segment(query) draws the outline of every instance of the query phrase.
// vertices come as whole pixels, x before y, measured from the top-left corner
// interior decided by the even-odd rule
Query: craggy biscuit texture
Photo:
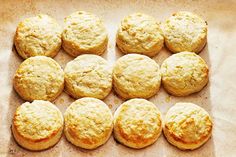
[[[160,71],[159,66],[155,61],[148,57],[144,55],[136,54],[129,54],[119,58],[115,64],[113,71],[113,83],[115,91],[123,98],[125,99],[136,98],[148,98],[156,94],[158,91],[160,87],[161,81],[161,75]]]
[[[96,16],[96,15],[83,11],[79,11],[72,14],[65,18],[65,26],[62,35],[63,44],[62,45],[66,52],[75,57],[81,54],[89,53],[90,54],[95,54],[100,55],[104,53],[107,47],[108,39],[108,37],[106,29],[101,19]]]
[[[46,100],[51,101],[55,99],[63,90],[64,86],[64,73],[59,64],[54,60],[49,57],[43,56],[34,56],[36,57],[31,57],[27,59],[20,65],[15,74],[13,82],[14,87],[16,91],[23,99],[28,101],[39,100]]]
[[[98,147],[104,144],[109,138],[112,132],[113,126],[113,117],[111,112],[107,105],[99,99],[86,97],[87,98],[82,98],[77,100],[70,105],[67,109],[64,115],[65,121],[65,127],[64,131],[67,139],[69,141],[73,144],[79,147],[87,149],[93,149]]]
[[[167,92],[173,95],[178,96],[186,96],[196,92],[198,92],[207,84],[208,80],[208,67],[204,60],[199,56],[192,52],[182,52],[173,55],[167,58],[163,63],[161,67],[162,79],[162,81],[163,85]]]
[[[14,40],[17,51],[20,56],[25,59],[34,56],[43,56],[54,57],[58,52],[61,46],[62,41],[61,40],[61,36],[62,30],[61,28],[54,19],[47,15],[40,14],[40,15],[33,17],[28,18],[19,23],[16,31],[15,38]]]
[[[127,146],[133,148],[140,149],[138,148],[143,148],[152,144],[157,140],[161,133],[162,129],[162,124],[161,115],[159,109],[152,103],[144,99],[140,99],[136,98],[127,101],[122,104],[116,111],[114,117],[114,136],[118,141]]]
[[[155,55],[160,51],[163,46],[164,42],[164,38],[161,33],[160,24],[152,17],[148,15],[140,13],[135,13],[126,17],[122,20],[117,32],[116,41],[117,45],[123,53],[127,54],[128,53],[134,53],[143,54],[148,56],[151,57]]]
[[[14,115],[12,127],[12,131],[15,139],[18,143],[18,144],[27,149],[32,150],[43,150],[48,148],[56,144],[59,140],[61,136],[63,129],[63,116],[59,109],[54,105],[48,101],[38,100],[36,100],[31,103],[27,102],[18,107]]]
[[[112,70],[107,61],[101,57],[96,55],[86,54],[84,55],[78,56],[77,58],[71,61],[66,65],[65,70],[65,87],[67,92],[75,98],[86,97],[94,97],[100,99],[104,99],[110,92],[112,88]]]
[[[170,108],[166,115],[165,120],[164,129],[164,133],[168,141],[175,146],[181,149],[188,149],[192,150],[197,148],[203,145],[210,138],[212,131],[212,129],[213,125],[212,120],[208,113],[202,108],[194,104],[190,103],[177,103],[177,104]]]
[[[183,11],[175,13],[172,16],[163,23],[162,28],[165,40],[165,43],[168,49],[174,53],[176,53],[184,51],[188,51],[198,53],[202,50],[205,45],[207,41],[207,23],[197,15],[194,14],[189,12]]]

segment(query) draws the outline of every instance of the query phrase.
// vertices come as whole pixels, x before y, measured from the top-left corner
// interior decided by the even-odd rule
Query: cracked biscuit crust
[[[177,103],[177,104],[170,108],[165,117],[164,133],[168,141],[175,146],[181,149],[191,149],[189,150],[195,149],[206,143],[209,138],[211,137],[212,129],[213,125],[212,120],[208,113],[202,108],[194,104],[190,103]]]
[[[18,107],[14,115],[12,129],[13,134],[16,141],[23,147],[30,150],[43,150],[48,148],[56,144],[59,140],[61,136],[63,129],[63,117],[60,111],[56,106],[51,103],[47,101],[37,100],[36,100],[31,103],[27,102]]]
[[[165,43],[168,49],[174,53],[176,53],[184,51],[188,51],[198,53],[202,50],[205,45],[207,41],[207,23],[197,15],[194,14],[189,12],[183,11],[175,13],[172,16],[163,23],[162,28],[165,40]]]
[[[20,56],[25,59],[34,56],[43,56],[54,57],[58,52],[61,46],[62,41],[61,40],[61,36],[62,30],[61,28],[54,19],[47,15],[40,14],[40,15],[34,17],[28,18],[19,23],[16,32],[14,40],[17,51]]]
[[[69,141],[73,144],[79,147],[87,149],[93,149],[98,147],[104,144],[109,138],[112,132],[113,126],[113,119],[112,114],[110,110],[106,104],[100,100],[99,99],[86,97],[87,98],[82,98],[77,100],[70,105],[67,109],[64,115],[65,121],[65,127],[64,131],[67,139]]]
[[[149,145],[150,145],[156,141],[160,135],[162,130],[162,125],[161,114],[158,108],[152,103],[144,99],[139,99],[135,98],[137,99],[132,99],[123,103],[116,111],[114,117],[114,135],[117,140],[123,144],[129,147],[139,149],[139,148],[143,148]]]
[[[86,54],[84,55],[78,56],[77,58],[67,64],[65,68],[65,88],[68,93],[75,98],[84,97],[94,97],[100,99],[104,99],[110,92],[112,88],[112,70],[107,61],[101,57],[96,55]]]
[[[136,54],[128,54],[118,59],[114,67],[113,72],[113,83],[115,91],[123,98],[125,99],[136,98],[147,98],[151,97],[157,93],[160,87],[161,81],[161,75],[160,71],[159,66],[155,61],[148,57],[144,55]]]
[[[66,52],[75,57],[81,54],[89,53],[90,54],[95,54],[100,55],[104,53],[107,47],[108,39],[108,37],[106,29],[101,19],[96,16],[96,15],[83,11],[78,11],[65,18],[65,26],[62,35],[63,44],[62,45]]]
[[[162,78],[162,82],[167,92],[173,95],[178,96],[186,96],[196,92],[198,92],[207,84],[208,80],[208,67],[204,60],[199,56],[192,52],[180,52],[180,53],[172,55],[164,61],[161,67]]]
[[[117,32],[116,41],[117,45],[121,50],[122,52],[126,54],[131,53],[137,53],[146,55],[150,57],[151,57],[157,54],[161,49],[163,47],[164,39],[162,35],[160,30],[159,23],[152,17],[148,15],[140,13],[136,13],[130,15],[126,17],[122,20],[118,30]]]
[[[46,100],[51,101],[55,99],[63,90],[64,86],[64,73],[59,64],[54,60],[49,57],[41,56],[34,56],[36,57],[31,57],[27,59],[20,65],[15,74],[13,82],[14,87],[17,92],[23,99],[28,101],[39,100]]]

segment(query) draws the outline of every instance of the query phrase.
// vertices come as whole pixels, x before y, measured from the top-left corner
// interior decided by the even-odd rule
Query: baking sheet
[[[15,156],[45,156],[49,157],[64,156],[98,156],[96,157],[109,156],[136,157],[143,156],[152,157],[156,156],[165,157],[178,157],[176,156],[191,157],[201,156],[210,157],[231,157],[236,156],[236,86],[235,82],[236,76],[236,53],[235,49],[236,35],[236,1],[226,0],[228,1],[198,0],[188,1],[178,0],[146,1],[142,0],[138,1],[133,0],[127,1],[110,0],[76,1],[56,0],[48,1],[40,0],[36,1],[26,0],[17,1],[13,0],[0,0],[0,156],[4,156],[8,157]],[[44,13],[54,17],[62,26],[64,17],[78,10],[83,10],[93,12],[103,19],[108,30],[109,36],[109,44],[107,52],[103,55],[111,64],[122,55],[115,45],[115,34],[119,23],[122,18],[127,15],[138,11],[149,14],[157,18],[158,20],[163,21],[174,12],[182,10],[192,11],[200,15],[207,21],[209,26],[208,37],[208,42],[205,48],[200,54],[206,61],[210,69],[210,81],[206,87],[199,93],[186,97],[176,97],[168,95],[162,88],[158,94],[149,100],[156,104],[164,116],[171,106],[177,102],[183,101],[196,103],[207,110],[214,119],[213,137],[202,147],[193,151],[181,151],[169,144],[162,134],[156,143],[144,149],[136,150],[128,148],[116,142],[112,136],[106,144],[94,150],[87,150],[78,148],[66,141],[64,134],[58,144],[52,148],[45,151],[37,152],[30,152],[18,146],[14,140],[11,133],[10,127],[13,114],[16,108],[24,102],[16,93],[12,87],[12,78],[19,64],[23,61],[17,54],[13,44],[13,38],[17,24],[22,20],[27,17],[33,16],[39,13]],[[74,99],[70,98],[67,94],[63,93],[54,102],[64,114],[65,110]],[[109,105],[113,112],[123,101],[112,92],[104,101]],[[61,49],[55,59],[63,68],[68,61],[73,59]],[[160,64],[166,58],[172,54],[164,48],[154,59]]]

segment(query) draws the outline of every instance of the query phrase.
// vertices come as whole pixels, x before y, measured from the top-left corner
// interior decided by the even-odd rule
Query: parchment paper
[[[122,157],[140,157],[138,156],[152,157],[156,156],[163,157],[194,157],[198,156],[211,157],[231,157],[236,156],[236,86],[235,82],[236,78],[236,52],[235,48],[236,42],[236,1],[227,0],[227,1],[200,0],[186,1],[181,0],[151,1],[136,1],[132,0],[122,1],[115,0],[71,1],[48,1],[40,0],[36,1],[24,0],[0,0],[0,156],[4,156],[8,157],[13,156],[42,156],[53,157],[62,156],[66,157],[81,156],[95,156],[100,157],[105,156],[109,157],[113,156]],[[107,52],[103,55],[111,64],[122,55],[115,45],[115,35],[119,22],[124,16],[137,11],[149,14],[157,18],[158,20],[163,21],[174,12],[182,10],[192,11],[200,15],[207,21],[209,26],[208,37],[208,42],[205,48],[200,54],[206,61],[210,69],[210,80],[207,86],[199,93],[186,97],[176,97],[168,95],[162,88],[158,94],[150,99],[161,111],[164,116],[167,111],[174,103],[183,101],[196,103],[208,111],[213,118],[214,122],[213,136],[205,145],[198,149],[193,151],[181,151],[169,144],[162,134],[156,143],[144,149],[136,150],[128,148],[116,142],[112,136],[106,144],[94,150],[90,151],[78,148],[66,141],[64,134],[58,144],[52,148],[45,151],[37,152],[28,151],[17,145],[12,136],[10,128],[13,114],[16,108],[24,102],[16,93],[12,87],[12,78],[19,64],[23,61],[18,55],[13,45],[13,38],[17,24],[23,19],[40,13],[44,13],[54,17],[62,26],[64,17],[78,10],[83,10],[92,12],[103,18],[109,34],[109,44]],[[68,106],[74,99],[70,98],[66,93],[62,93],[54,102],[60,109],[63,113]],[[112,92],[104,101],[109,105],[113,112],[123,101]],[[73,58],[68,55],[61,49],[55,60],[64,68],[65,64]],[[164,59],[172,54],[164,47],[161,52],[153,58],[157,63],[161,64]]]

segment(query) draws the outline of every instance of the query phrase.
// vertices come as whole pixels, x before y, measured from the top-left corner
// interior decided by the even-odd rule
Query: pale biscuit
[[[69,141],[73,144],[79,147],[87,149],[93,149],[98,147],[104,144],[109,138],[112,132],[113,126],[113,117],[111,112],[107,105],[99,99],[86,97],[87,98],[82,98],[77,100],[70,105],[67,109],[64,115],[65,121],[65,127],[64,131],[67,139]]]
[[[171,94],[177,96],[185,96],[198,92],[207,84],[208,80],[208,71],[209,73],[208,67],[204,60],[199,56],[192,52],[180,52],[169,57],[165,60],[161,66],[162,80],[163,85],[166,91]]]
[[[41,14],[34,17],[28,18],[19,23],[16,32],[14,40],[17,51],[20,56],[25,59],[34,56],[43,56],[54,57],[58,52],[61,46],[62,41],[61,40],[61,36],[62,30],[61,28],[54,19],[47,15],[46,15]]]
[[[161,81],[161,75],[160,71],[159,66],[155,61],[148,57],[144,55],[136,54],[128,54],[118,59],[116,63],[115,64],[113,71],[113,85],[116,92],[118,94],[123,98],[125,99],[136,98],[147,98],[151,97],[157,93],[160,87]]]
[[[34,56],[36,57],[31,57],[27,59],[20,65],[15,74],[13,82],[14,87],[16,91],[23,99],[28,101],[39,100],[47,100],[51,101],[55,99],[62,92],[64,88],[64,73],[59,64],[54,60],[49,57],[43,56]]]
[[[130,53],[134,53],[143,54],[148,56],[151,57],[155,55],[160,51],[163,46],[164,42],[164,38],[161,33],[160,24],[152,17],[148,15],[140,13],[135,13],[126,17],[122,20],[117,32],[116,39],[117,46],[119,47],[122,52],[126,54]]]
[[[40,100],[36,100],[31,103],[27,102],[18,107],[14,115],[12,127],[12,130],[14,137],[18,144],[27,149],[37,151],[46,149],[53,146],[54,145],[59,141],[62,134],[63,128],[63,117],[60,111],[56,106],[51,103],[47,101]]]
[[[166,115],[165,120],[164,129],[164,133],[168,141],[172,144],[180,149],[188,149],[192,150],[197,148],[203,145],[211,137],[212,129],[213,125],[212,120],[208,113],[202,108],[194,104],[190,103],[177,103],[177,104],[170,108]]]
[[[143,148],[152,144],[157,140],[161,133],[162,129],[162,125],[161,114],[158,108],[152,103],[144,99],[139,99],[135,98],[137,99],[132,99],[123,103],[116,111],[114,117],[114,136],[118,141],[127,146],[133,148],[140,149],[138,148]]]
[[[65,25],[64,30],[62,34],[62,38],[63,42],[62,45],[66,52],[75,57],[81,54],[89,53],[90,54],[95,54],[100,55],[104,53],[107,48],[108,41],[108,37],[106,29],[101,19],[95,15],[84,11],[79,11],[72,14],[65,18]]]
[[[162,28],[165,40],[165,44],[169,50],[173,52],[174,53],[176,53],[184,51],[188,51],[198,53],[202,50],[205,45],[207,41],[207,23],[197,15],[189,12],[183,11],[175,13],[174,13],[170,18],[165,21]]]
[[[110,92],[112,88],[112,70],[107,61],[101,57],[96,55],[86,54],[84,55],[78,56],[78,57],[68,63],[67,64],[65,68],[65,88],[68,93],[75,98],[86,97],[92,97],[100,99],[104,99]]]

